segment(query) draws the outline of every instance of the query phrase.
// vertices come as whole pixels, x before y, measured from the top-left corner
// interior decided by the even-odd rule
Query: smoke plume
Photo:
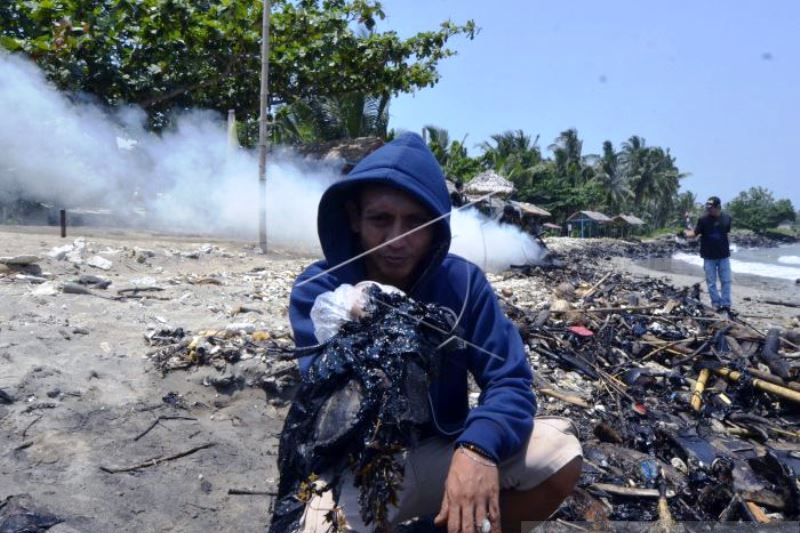
[[[68,96],[55,89],[36,66],[19,56],[0,52],[0,115],[7,119],[0,131],[0,205],[20,199],[43,202],[59,208],[98,207],[110,210],[131,225],[166,230],[229,236],[244,240],[256,240],[258,221],[257,157],[254,151],[230,148],[224,118],[210,111],[191,111],[176,117],[170,130],[155,134],[145,129],[145,112],[132,106],[109,110],[83,97]],[[282,151],[270,156],[267,191],[267,221],[270,245],[306,253],[319,253],[316,226],[316,207],[325,188],[338,178],[338,165],[309,161]],[[496,224],[470,209],[454,213],[451,221],[454,235],[452,251],[491,271],[538,260],[544,251],[529,237],[514,227]]]

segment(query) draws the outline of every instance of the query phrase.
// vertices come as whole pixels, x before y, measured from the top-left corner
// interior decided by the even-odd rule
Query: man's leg
[[[717,270],[718,260],[708,259],[704,259],[704,268],[707,286],[711,303],[714,308],[718,308],[721,304],[721,300],[717,286]]]
[[[719,261],[719,275],[721,283],[721,306],[730,308],[732,304],[731,294],[732,278],[732,274],[730,262],[730,258],[726,258]]]
[[[516,533],[521,531],[522,522],[533,522],[544,521],[557,510],[559,506],[572,492],[580,477],[582,466],[582,457],[578,456],[573,459],[566,465],[539,485],[526,491],[517,491],[511,490],[503,491],[501,495],[501,512],[502,532],[507,533]]]
[[[534,429],[525,447],[516,454],[500,464],[500,502],[503,531],[519,532],[522,522],[546,519],[571,492],[580,474],[582,458],[581,448],[573,425],[569,420],[559,417],[539,417],[534,420]],[[399,509],[395,519],[402,521],[417,516],[433,516],[440,510],[446,478],[454,449],[452,442],[441,438],[433,438],[425,441],[409,453],[404,488],[413,492],[414,496]]]

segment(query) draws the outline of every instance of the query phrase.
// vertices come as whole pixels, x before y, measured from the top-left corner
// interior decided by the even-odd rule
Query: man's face
[[[720,216],[721,212],[721,208],[722,207],[713,205],[714,204],[707,203],[706,206],[706,210],[708,214],[715,218]]]
[[[359,237],[362,248],[366,251],[381,246],[365,258],[368,275],[372,280],[392,285],[407,290],[412,281],[411,277],[421,262],[429,253],[434,234],[433,226],[427,226],[389,244],[384,244],[396,237],[417,228],[432,218],[426,207],[406,193],[388,186],[367,186],[361,190],[359,206],[354,203],[348,205],[351,228]]]

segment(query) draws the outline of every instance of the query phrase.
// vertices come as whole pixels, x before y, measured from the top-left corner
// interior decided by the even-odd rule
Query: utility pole
[[[262,253],[267,253],[266,201],[266,166],[268,146],[268,133],[267,129],[268,111],[268,96],[269,92],[268,85],[269,63],[269,29],[271,5],[270,0],[263,0],[262,29],[262,60],[260,102],[259,147],[259,243]]]

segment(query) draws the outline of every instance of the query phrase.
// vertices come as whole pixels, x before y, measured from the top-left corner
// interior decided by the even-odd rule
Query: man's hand
[[[468,449],[458,448],[453,455],[445,487],[444,497],[440,511],[434,520],[436,525],[441,526],[447,525],[448,533],[481,533],[484,520],[488,518],[491,524],[491,532],[500,533],[499,486],[499,477],[498,468],[491,461]]]

